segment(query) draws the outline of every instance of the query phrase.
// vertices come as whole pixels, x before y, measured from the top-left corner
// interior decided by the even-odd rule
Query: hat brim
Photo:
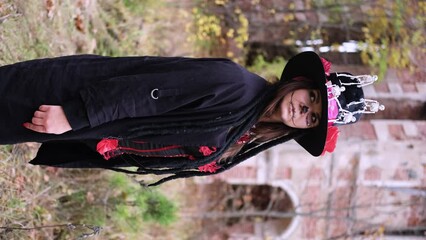
[[[322,154],[325,145],[328,125],[328,102],[327,89],[325,84],[326,82],[326,76],[323,64],[319,56],[314,52],[302,52],[289,60],[284,69],[279,82],[285,82],[299,76],[303,76],[312,80],[313,80],[320,92],[321,97],[322,109],[321,118],[318,126],[314,128],[308,129],[306,134],[294,140],[313,156],[318,156]]]

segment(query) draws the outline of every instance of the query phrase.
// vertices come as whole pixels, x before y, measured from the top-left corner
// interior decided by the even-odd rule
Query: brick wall
[[[413,131],[409,138],[403,126],[408,124],[424,126],[424,122],[381,120],[374,123],[365,122],[373,133],[364,136],[354,129],[345,132],[340,139],[335,152],[318,158],[314,158],[308,155],[294,142],[284,144],[271,150],[272,177],[266,182],[272,185],[279,183],[288,185],[295,193],[299,202],[298,211],[308,215],[301,218],[298,226],[294,231],[291,239],[314,239],[330,237],[343,234],[349,229],[364,228],[360,221],[347,221],[351,218],[358,219],[368,219],[371,223],[386,224],[388,228],[400,228],[412,226],[416,226],[425,220],[425,205],[415,201],[419,196],[407,193],[411,189],[426,189],[426,149],[424,145],[426,138],[425,131]],[[266,183],[259,180],[255,181],[254,166],[260,166],[261,157],[249,160],[244,166],[238,166],[233,169],[232,173],[219,175],[223,179],[234,183],[242,180],[241,176],[249,176],[253,184]],[[386,134],[373,134],[384,129],[388,130]],[[390,212],[394,214],[385,214]]]
[[[362,219],[373,224],[381,224],[388,228],[401,228],[417,226],[426,222],[426,146],[426,121],[422,118],[412,120],[409,115],[398,119],[383,118],[379,119],[364,119],[355,124],[341,127],[339,139],[335,152],[318,158],[311,157],[293,141],[281,145],[269,150],[268,154],[259,155],[226,173],[216,176],[226,181],[235,183],[242,182],[256,184],[282,185],[295,196],[297,211],[303,215],[298,217],[296,226],[286,232],[290,239],[322,239],[365,228],[365,222],[352,220]],[[365,89],[366,98],[381,99],[391,99],[397,102],[405,101],[425,104],[426,98],[425,80],[412,77],[409,82],[400,78],[401,74],[391,69],[383,82]]]

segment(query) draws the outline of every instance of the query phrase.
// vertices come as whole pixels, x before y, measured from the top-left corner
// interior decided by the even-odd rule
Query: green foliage
[[[146,196],[145,203],[146,208],[143,213],[143,219],[150,222],[156,222],[162,225],[168,225],[172,223],[176,220],[176,206],[163,195],[155,191],[150,191],[152,192],[147,192]]]
[[[100,14],[101,22],[96,22],[92,23],[92,28],[97,30],[93,36],[96,40],[97,44],[97,48],[95,50],[96,54],[112,56],[119,56],[126,53],[128,49],[133,47],[132,44],[133,39],[129,37],[128,27],[124,28],[123,24],[129,24],[129,29],[134,27],[129,18],[130,14],[129,13],[130,10],[124,6],[124,3],[117,3],[113,1],[103,1],[99,10]]]
[[[253,65],[248,67],[249,70],[256,73],[260,75],[266,79],[273,82],[281,76],[283,68],[284,65],[285,67],[286,62],[283,57],[278,57],[276,58],[272,61],[266,61],[264,57],[262,55],[258,55],[255,60],[253,64]]]
[[[240,53],[244,51],[244,44],[248,41],[249,35],[249,22],[239,7],[235,4],[230,3],[226,0],[218,0],[214,1],[201,1],[198,6],[192,9],[193,21],[192,23],[187,24],[186,29],[189,35],[188,40],[192,45],[196,47],[199,52],[208,52],[210,56],[215,54],[214,51],[222,52],[218,55],[226,55],[226,57],[231,58],[235,61],[242,61],[243,57]]]
[[[110,201],[113,206],[112,217],[118,224],[127,228],[127,231],[136,231],[143,225],[143,221],[162,224],[160,225],[168,225],[172,223],[176,220],[176,213],[177,209],[174,204],[158,191],[154,189],[145,189],[133,182],[126,176],[122,174],[112,174],[110,181],[110,188],[115,190],[115,196],[111,198]]]
[[[36,206],[35,208],[34,206],[33,213],[33,217],[38,220],[40,220],[38,221],[42,220],[42,216],[45,212],[45,209],[44,208],[40,206]]]
[[[85,221],[81,223],[90,223],[91,225],[100,226],[105,226],[107,222],[107,217],[105,213],[104,208],[101,206],[91,206],[86,208],[84,217],[81,219]]]
[[[86,194],[87,194],[85,190],[81,190],[74,192],[64,197],[62,201],[65,202],[79,203],[83,203],[85,202],[85,198]]]
[[[10,198],[9,202],[8,200],[8,205],[5,207],[12,209],[20,209],[24,208],[26,204],[24,200],[23,199],[15,198]]]
[[[190,37],[189,35],[188,41],[194,43],[196,47],[200,48],[203,51],[209,51],[213,46],[217,45],[222,34],[221,21],[219,17],[211,14],[206,13],[203,9],[199,8],[193,8],[192,12],[194,21],[192,25],[190,24],[187,25],[187,30],[191,32]]]
[[[112,174],[109,179],[109,184],[111,188],[116,189],[122,189],[128,191],[129,185],[129,181],[127,176],[123,174]]]
[[[179,17],[175,10],[166,8],[164,1],[148,0],[128,0],[124,1],[116,0],[99,1],[99,19],[92,19],[90,22],[90,30],[89,32],[96,41],[96,47],[94,50],[95,54],[114,56],[139,55],[165,55],[166,43],[170,29],[166,28],[170,26],[170,20],[165,18],[173,18],[168,11],[173,11],[174,17]],[[164,41],[157,41],[161,39]]]
[[[138,209],[134,209],[134,210],[130,208],[125,204],[116,204],[114,210],[111,214],[111,219],[114,223],[115,228],[119,228],[121,231],[129,233],[134,233],[138,232],[143,225],[141,216],[139,219],[135,213],[139,213]]]
[[[69,221],[75,223],[82,223],[99,224],[98,226],[105,224],[105,214],[102,208],[98,206],[92,204],[92,202],[87,199],[88,192],[82,189],[75,191],[68,191],[68,193],[63,195],[59,197],[57,201],[56,214]]]
[[[425,25],[424,16],[426,12],[424,2],[408,2],[400,0],[391,1],[379,0],[377,4],[372,4],[369,13],[369,20],[363,30],[365,39],[361,56],[362,60],[372,66],[378,68],[379,72],[379,79],[381,79],[387,70],[388,67],[403,68],[414,70],[414,66],[410,64],[410,51],[413,49],[423,49],[426,42],[424,34]],[[416,28],[408,27],[412,24],[413,18],[414,15],[416,19]],[[417,5],[415,6],[406,6],[409,4]]]
[[[110,173],[107,181],[97,183],[95,188],[90,190],[84,189],[80,189],[75,191],[67,190],[57,201],[56,215],[64,221],[83,224],[84,223],[99,226],[109,226],[113,231],[126,233],[127,237],[131,239],[133,238],[151,223],[163,225],[168,225],[175,222],[177,209],[172,202],[156,189],[149,189],[143,188],[136,182],[124,174],[118,173]],[[43,209],[40,209],[33,214],[37,216],[43,216]]]
[[[123,0],[124,6],[129,9],[132,13],[139,14],[143,14],[148,10],[146,9],[158,7],[159,4],[162,4],[161,1],[153,0]]]
[[[2,151],[4,151],[10,153],[12,152],[13,146],[14,145],[5,145],[1,146]]]

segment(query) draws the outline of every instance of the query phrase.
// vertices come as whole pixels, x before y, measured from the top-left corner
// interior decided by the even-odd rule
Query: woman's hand
[[[40,133],[61,134],[66,132],[72,130],[70,125],[61,106],[49,105],[41,105],[37,111],[36,110],[32,119],[31,123],[27,122],[22,125],[26,128]]]

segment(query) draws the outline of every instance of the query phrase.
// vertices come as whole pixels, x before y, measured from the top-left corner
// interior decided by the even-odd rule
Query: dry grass
[[[80,226],[73,230],[68,228],[66,224],[97,226],[102,227],[101,234],[93,239],[174,239],[179,235],[178,239],[190,239],[195,222],[179,221],[165,228],[159,224],[145,223],[138,225],[136,230],[132,227],[133,223],[120,222],[116,219],[114,206],[110,203],[119,198],[127,198],[123,194],[120,187],[112,188],[110,184],[114,176],[122,174],[98,170],[76,170],[34,166],[27,164],[38,148],[38,144],[16,144],[18,145],[0,147],[0,187],[0,204],[1,208],[0,221],[0,226],[10,228],[0,230],[0,239],[75,239],[83,234],[92,232],[91,230]],[[192,200],[181,193],[189,190],[193,180],[178,180],[161,186],[160,190],[179,207],[189,204],[196,206]],[[12,230],[12,228],[39,228],[31,230]]]
[[[86,47],[89,52],[90,48],[90,38],[85,36],[74,27],[73,20],[77,11],[77,6],[71,7],[73,1],[65,1],[60,5],[55,5],[49,6],[46,1],[29,1],[17,0],[13,1],[7,0],[1,0],[0,13],[5,19],[0,25],[1,41],[0,47],[1,59],[0,65],[44,56],[45,57],[59,55],[73,54],[80,48]]]
[[[101,180],[105,181],[105,175],[98,172],[88,171],[63,170],[52,168],[41,168],[27,164],[27,162],[34,154],[38,146],[35,144],[19,144],[12,146],[4,146],[0,148],[1,156],[0,166],[2,170],[0,174],[0,203],[1,207],[0,224],[3,227],[14,228],[22,228],[45,227],[40,229],[32,230],[16,230],[2,229],[0,239],[48,239],[61,235],[60,231],[67,231],[67,237],[58,239],[72,239],[77,235],[82,235],[80,229],[73,231],[68,231],[66,227],[58,228],[46,227],[52,225],[74,223],[82,223],[72,215],[72,211],[62,209],[58,208],[60,199],[70,196],[84,186],[88,193],[99,185],[86,183],[89,181],[95,182]],[[93,224],[88,222],[85,224]]]

